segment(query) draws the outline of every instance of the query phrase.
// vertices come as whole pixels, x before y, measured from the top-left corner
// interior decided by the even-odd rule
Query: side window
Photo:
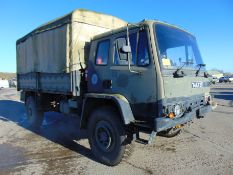
[[[116,39],[114,49],[114,63],[120,65],[127,65],[128,63],[127,58],[127,54],[122,52],[121,49],[125,44],[126,46],[126,36],[119,38]],[[137,37],[137,33],[133,33],[131,34],[130,35],[130,39],[131,53],[129,55],[129,59],[131,59],[131,64],[134,65],[136,64],[136,53]]]
[[[109,56],[109,49],[110,41],[108,40],[103,40],[105,41],[101,41],[98,43],[96,55],[95,62],[98,65],[107,65],[108,60]]]
[[[138,47],[137,54],[138,52],[138,57],[137,64],[140,66],[144,66],[149,65],[150,60],[149,57],[149,52],[148,41],[146,31],[140,31],[139,36]]]
[[[120,38],[119,38],[115,40],[115,44],[114,59],[114,63],[117,64],[122,65],[127,64],[127,54],[122,52],[121,50],[124,45],[126,45],[126,38],[124,37]]]

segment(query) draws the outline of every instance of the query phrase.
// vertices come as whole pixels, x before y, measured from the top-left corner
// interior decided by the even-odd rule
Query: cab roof
[[[174,28],[182,31],[190,35],[194,36],[193,34],[187,31],[186,30],[174,25],[166,23],[167,22],[164,22],[156,20],[144,20],[138,23],[132,24],[128,23],[129,29],[137,28],[138,27],[142,27],[146,25],[150,26],[151,25],[156,24],[160,24],[168,26],[172,28]],[[125,31],[127,26],[125,26],[123,27],[109,31],[95,36],[92,40],[96,40],[110,36],[114,34],[119,33]]]

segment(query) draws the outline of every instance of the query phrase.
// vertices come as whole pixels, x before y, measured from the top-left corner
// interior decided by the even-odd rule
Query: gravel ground
[[[92,155],[90,150],[85,131],[80,131],[78,127],[79,120],[77,118],[64,116],[56,113],[46,113],[44,122],[40,132],[36,133],[28,129],[26,119],[24,105],[19,100],[19,96],[15,89],[4,89],[0,90],[0,174],[83,174],[107,174],[130,174],[134,175],[151,174],[211,174],[233,174],[233,102],[233,84],[220,84],[212,86],[212,94],[219,105],[214,112],[209,113],[204,119],[195,119],[191,125],[184,128],[182,133],[176,137],[170,138],[157,137],[153,144],[149,145],[142,145],[135,142],[135,148],[131,157],[126,161],[115,167],[109,167],[98,163]]]

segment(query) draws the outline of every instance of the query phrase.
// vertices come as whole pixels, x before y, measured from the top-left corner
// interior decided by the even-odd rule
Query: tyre
[[[177,136],[181,131],[181,129],[179,128],[174,127],[172,128],[171,128],[167,130],[159,132],[158,135],[160,135],[160,136],[169,138]]]
[[[129,156],[132,150],[130,137],[127,137],[127,135],[122,121],[120,120],[119,115],[113,108],[109,107],[101,107],[92,112],[89,119],[88,124],[88,137],[90,146],[93,153],[96,158],[102,163],[109,166],[113,166],[119,164],[123,158],[125,158]]]
[[[43,121],[43,114],[44,114],[42,110],[36,105],[36,103],[35,99],[31,96],[29,96],[26,101],[26,110],[27,116],[29,127],[33,128],[34,129],[39,129]]]

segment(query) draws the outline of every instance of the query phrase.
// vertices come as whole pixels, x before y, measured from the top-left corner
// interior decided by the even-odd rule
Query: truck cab
[[[206,112],[210,110],[211,97],[209,93],[210,89],[208,79],[206,75],[203,61],[197,45],[195,37],[191,34],[183,30],[171,25],[156,21],[144,21],[136,25],[129,25],[128,28],[122,28],[103,34],[96,36],[93,40],[91,46],[88,67],[88,93],[105,94],[117,94],[123,96],[128,102],[134,118],[137,124],[143,123],[143,125],[157,132],[163,131],[188,122],[195,116],[200,117]],[[123,47],[127,45],[131,46],[130,53],[124,52]]]
[[[142,22],[105,33],[94,37],[92,41],[89,54],[87,80],[87,91],[84,104],[82,121],[89,116],[88,122],[89,138],[92,150],[99,150],[93,153],[99,157],[103,157],[107,159],[102,162],[112,165],[116,162],[110,160],[113,153],[107,155],[116,136],[114,133],[118,133],[118,138],[121,138],[121,130],[115,130],[111,126],[118,125],[117,128],[121,127],[120,123],[122,123],[125,129],[122,135],[126,135],[126,140],[134,139],[141,143],[150,143],[157,134],[167,137],[173,137],[180,133],[182,127],[193,119],[202,117],[217,106],[212,101],[210,94],[210,86],[208,75],[205,71],[205,67],[194,36],[188,32],[177,27],[162,22],[154,21],[142,21]],[[116,161],[123,158],[122,150],[126,149],[124,143],[119,141],[123,145],[114,148],[118,151],[118,155],[115,160]],[[139,132],[150,133],[148,140],[140,138]],[[120,122],[114,120],[119,117]],[[101,155],[101,150],[104,150]]]
[[[157,96],[158,92],[156,67],[155,67],[152,48],[151,49],[150,32],[147,26],[140,25],[142,26],[130,28],[129,33],[129,40],[131,49],[131,53],[125,53],[121,50],[127,43],[127,38],[126,27],[113,32],[114,34],[109,33],[98,36],[92,41],[92,46],[90,52],[90,57],[88,65],[88,92],[112,94],[119,94],[126,98],[129,103],[134,115],[136,119],[150,120],[151,116],[155,116],[156,114],[155,102],[157,101]],[[130,69],[129,66],[129,58],[130,60]]]

